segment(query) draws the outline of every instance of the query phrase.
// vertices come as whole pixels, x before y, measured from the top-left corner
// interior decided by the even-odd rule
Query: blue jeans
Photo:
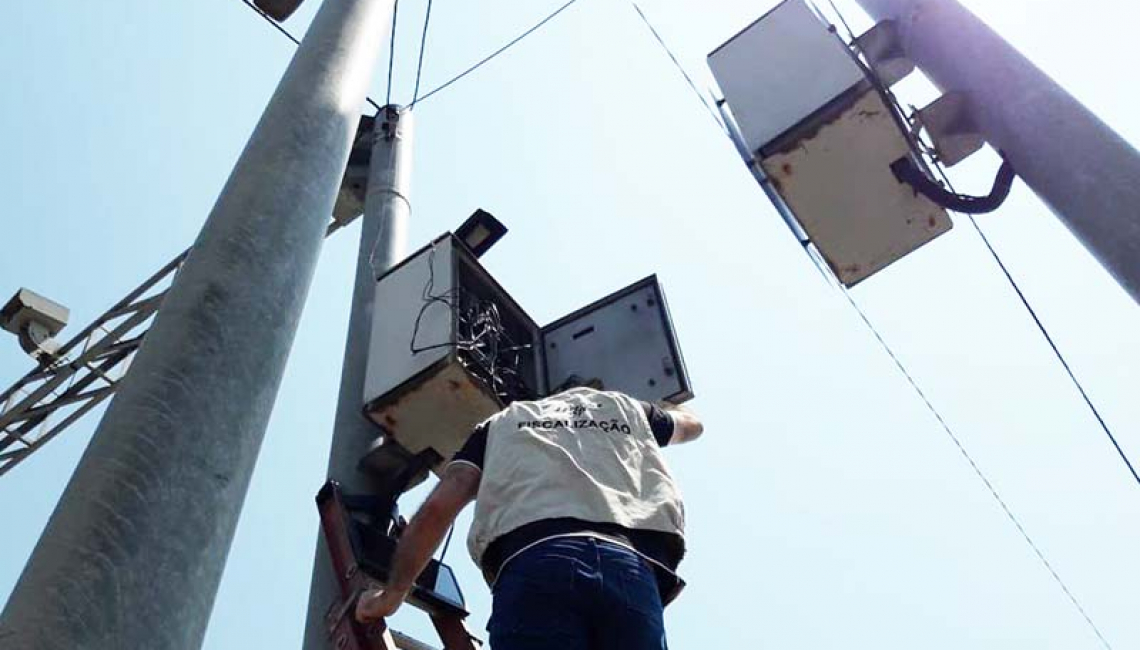
[[[548,540],[528,549],[508,562],[495,584],[492,615],[488,625],[491,650],[666,650],[663,609],[653,572],[644,560],[624,547],[590,537],[564,537]]]

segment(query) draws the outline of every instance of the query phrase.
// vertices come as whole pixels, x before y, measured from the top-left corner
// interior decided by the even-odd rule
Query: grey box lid
[[[802,0],[787,0],[715,50],[708,56],[708,63],[739,125],[749,151],[756,152],[864,79],[864,73],[841,42]]]

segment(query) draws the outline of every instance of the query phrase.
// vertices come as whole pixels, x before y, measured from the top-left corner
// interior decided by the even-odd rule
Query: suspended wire
[[[1140,476],[1129,458],[1072,368],[1010,271],[973,215],[965,214],[969,221],[1035,324],[1099,425],[1138,485],[1140,485]],[[935,168],[942,180],[951,191],[955,190],[942,164],[936,164]]]
[[[264,12],[251,1],[253,0],[241,0],[245,5],[254,11],[279,32],[285,36],[296,45],[300,46],[300,41],[275,20]]]
[[[392,17],[392,21],[390,33],[388,71],[386,101],[386,105],[391,105],[391,100],[393,77],[394,59],[397,29],[397,22],[399,6],[399,0],[395,0]]]
[[[631,0],[631,4],[638,14],[643,22],[668,56],[676,68],[683,77],[692,91],[720,129],[728,136],[728,130],[722,121],[717,112],[709,103],[705,95],[700,92],[693,80],[658,31],[654,27],[636,1]]]
[[[240,0],[249,8],[260,16],[276,30],[287,38],[295,45],[299,46],[301,41],[298,39],[275,20],[264,12],[250,0]],[[370,97],[365,97],[366,101],[376,110],[380,110],[380,105]]]
[[[842,293],[850,305],[854,309],[933,416],[937,421],[1005,514],[1069,600],[1094,632],[1106,649],[1113,650],[1111,646],[1087,612],[1015,515],[987,476],[966,449],[947,421],[936,408],[913,376],[883,337],[870,319],[853,298],[848,290],[842,288]]]
[[[412,108],[415,104],[423,101],[445,89],[473,72],[509,49],[539,29],[576,3],[579,0],[569,0],[542,20],[506,44],[455,76],[414,101],[408,108]]]
[[[416,73],[414,91],[411,106],[415,105],[419,98],[419,93],[427,39],[428,31],[432,10],[432,0],[428,0],[426,10],[423,28],[421,38],[419,55]]]

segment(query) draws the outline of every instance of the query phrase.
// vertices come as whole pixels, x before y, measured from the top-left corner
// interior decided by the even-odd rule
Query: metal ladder
[[[386,519],[385,505],[394,505],[394,499],[344,495],[336,481],[328,481],[316,497],[322,531],[339,587],[339,596],[329,609],[325,621],[332,648],[336,650],[421,650],[429,647],[409,637],[390,631],[384,621],[368,625],[357,623],[354,614],[356,601],[364,591],[381,587],[385,582],[399,531],[398,521]],[[417,580],[408,598],[408,603],[426,612],[430,617],[445,650],[477,650],[482,644],[465,628],[464,619],[468,614],[461,603],[435,590],[440,571],[447,568],[433,560]]]

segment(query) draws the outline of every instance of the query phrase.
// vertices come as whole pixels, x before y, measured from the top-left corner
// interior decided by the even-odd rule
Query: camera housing
[[[26,288],[21,288],[0,310],[0,328],[17,335],[22,349],[30,355],[38,359],[44,355],[53,356],[60,347],[52,338],[66,326],[69,318],[69,309]]]

